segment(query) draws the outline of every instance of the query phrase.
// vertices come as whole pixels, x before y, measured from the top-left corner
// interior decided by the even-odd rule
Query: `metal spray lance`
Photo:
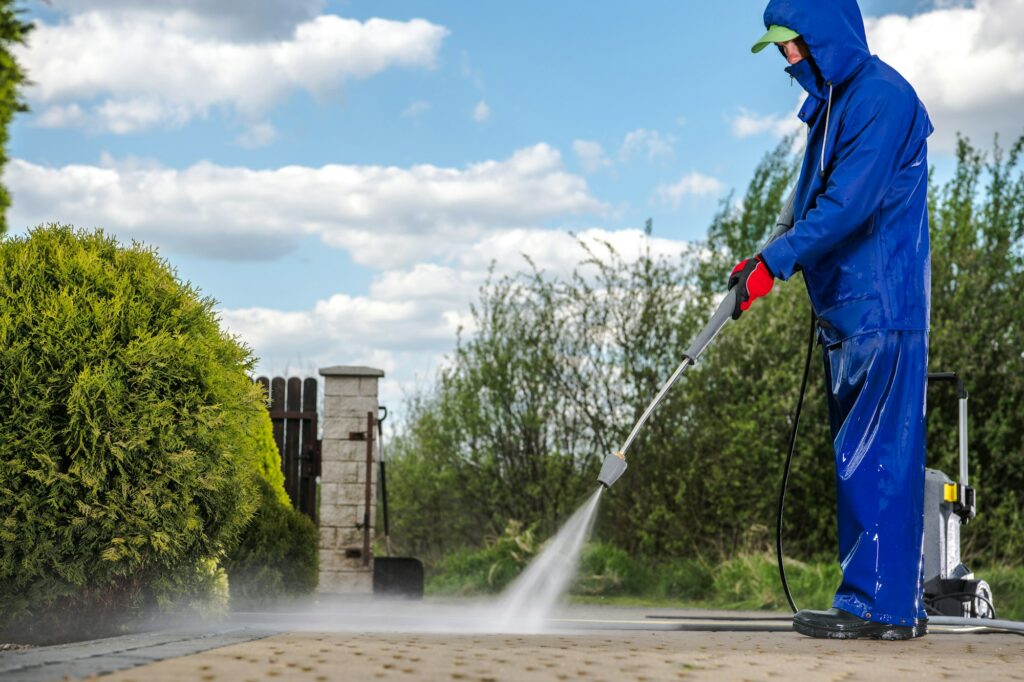
[[[625,455],[643,426],[671,388],[687,369],[696,363],[700,356],[721,330],[732,318],[737,293],[735,287],[727,293],[714,314],[683,355],[682,361],[645,410],[620,448],[605,457],[597,480],[606,487],[610,487],[620,478],[627,468]],[[791,192],[783,210],[780,214],[775,228],[765,245],[771,242],[793,226],[793,204],[795,194]]]

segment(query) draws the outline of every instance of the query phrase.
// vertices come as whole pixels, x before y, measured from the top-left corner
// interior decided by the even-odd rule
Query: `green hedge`
[[[85,624],[93,634],[104,624],[148,607],[205,604],[223,592],[222,574],[215,561],[236,539],[257,506],[252,473],[258,466],[246,431],[264,409],[262,393],[249,377],[251,351],[221,330],[211,300],[177,278],[174,271],[152,249],[136,243],[128,248],[102,232],[79,231],[68,226],[50,225],[0,243],[0,490],[0,625],[26,639],[58,637],[57,631]]]

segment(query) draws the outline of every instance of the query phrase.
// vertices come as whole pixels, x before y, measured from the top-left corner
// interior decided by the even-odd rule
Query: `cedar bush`
[[[78,231],[69,226],[49,225],[0,243],[0,477],[0,631],[16,632],[21,641],[57,639],[81,624],[92,635],[150,606],[199,605],[223,588],[223,572],[215,565],[255,511],[255,454],[246,446],[248,426],[264,411],[261,391],[249,378],[251,351],[221,330],[211,300],[176,278],[175,273],[152,249],[139,244],[125,247],[101,231]]]
[[[319,533],[315,524],[304,514],[292,508],[291,503],[281,501],[278,494],[283,488],[275,486],[261,476],[257,481],[260,497],[259,508],[245,531],[239,544],[228,556],[225,563],[229,578],[230,601],[233,608],[266,605],[282,598],[303,596],[310,593],[316,588],[318,580],[318,547]]]

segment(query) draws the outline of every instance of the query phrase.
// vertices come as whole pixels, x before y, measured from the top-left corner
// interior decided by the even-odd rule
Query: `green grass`
[[[674,594],[660,585],[643,591],[613,594],[580,594],[577,588],[570,597],[571,603],[645,607],[729,609],[789,611],[779,580],[774,557],[755,555],[745,555],[719,564],[723,569],[703,592],[688,594]],[[836,564],[823,562],[808,564],[786,561],[787,575],[797,608],[825,609],[829,607],[839,579],[839,570]],[[985,580],[991,586],[998,619],[1024,621],[1024,567],[999,566],[975,569],[976,577]],[[679,564],[673,564],[668,569],[680,569]]]
[[[992,589],[994,603],[996,610],[996,615],[1001,619],[1024,621],[1024,567],[995,566],[987,569],[975,569],[976,577],[986,580]]]
[[[742,554],[724,561],[714,562],[699,557],[644,565],[633,560],[623,551],[606,545],[589,546],[581,562],[580,576],[573,588],[573,599],[582,603],[615,603],[646,606],[665,605],[748,610],[784,610],[788,607],[779,579],[775,557],[767,554]],[[795,600],[800,607],[827,608],[840,581],[840,573],[837,565],[830,563],[805,563],[794,560],[786,560],[787,577]]]
[[[572,603],[628,606],[788,611],[788,606],[780,582],[774,554],[741,554],[723,561],[713,562],[699,557],[651,563],[636,560],[623,550],[606,544],[590,544],[581,558],[579,575],[571,590]],[[482,550],[460,552],[432,569],[427,585],[428,593],[439,595],[470,595],[500,592],[538,550],[532,534],[522,539],[507,530],[506,535]],[[804,562],[786,559],[786,573],[794,599],[799,608],[825,609],[829,607],[841,577],[839,566],[834,561]],[[985,569],[975,569],[978,577],[987,580],[992,587],[997,614],[1001,618],[1024,621],[1024,567],[995,566]]]

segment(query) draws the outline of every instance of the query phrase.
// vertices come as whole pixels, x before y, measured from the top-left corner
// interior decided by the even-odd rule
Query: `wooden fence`
[[[318,419],[316,407],[317,393],[317,380],[313,378],[275,378],[260,377],[256,380],[264,387],[270,398],[269,411],[273,424],[274,438],[281,456],[285,488],[295,508],[301,511],[317,522],[317,478],[320,474],[320,441],[318,437]]]

